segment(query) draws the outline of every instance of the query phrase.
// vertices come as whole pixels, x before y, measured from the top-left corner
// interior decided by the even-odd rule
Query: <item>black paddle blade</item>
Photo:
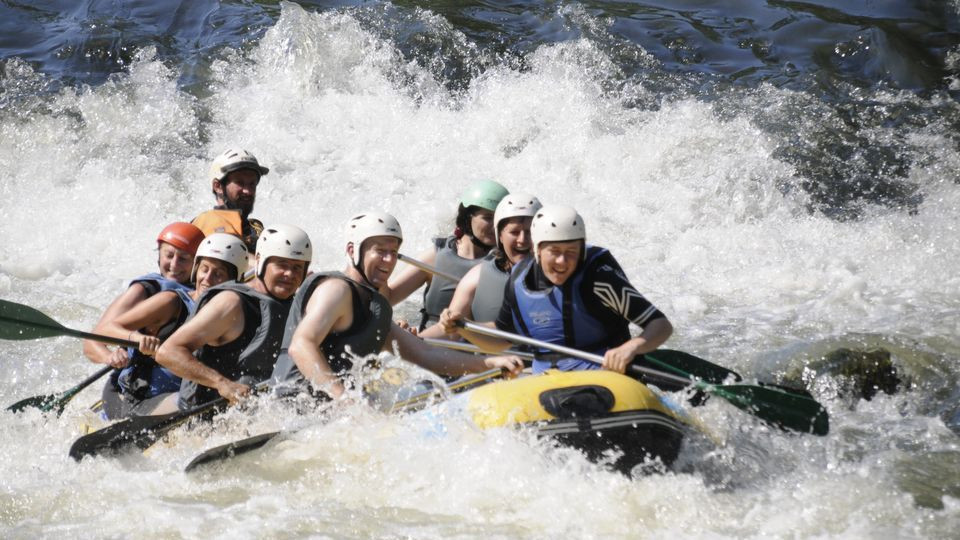
[[[64,326],[36,309],[20,304],[0,299],[0,339],[11,340],[29,340],[63,335]]]
[[[783,429],[823,436],[829,433],[829,419],[827,410],[814,399],[793,393],[789,393],[778,389],[751,385],[725,385],[723,386],[706,386],[705,390],[725,399],[734,405],[752,414],[765,421]]]
[[[6,409],[13,412],[20,412],[29,407],[37,408],[44,412],[55,411],[58,417],[60,416],[69,402],[85,388],[114,369],[108,366],[101,369],[72,388],[59,394],[44,395],[32,397],[19,401]]]
[[[283,432],[277,431],[262,434],[232,442],[209,449],[198,455],[188,463],[184,469],[184,472],[189,472],[200,466],[213,462],[231,458],[261,448]]]
[[[121,452],[133,446],[141,450],[146,449],[172,430],[194,417],[211,416],[227,404],[226,399],[221,398],[189,410],[162,415],[130,417],[92,433],[80,437],[74,442],[69,451],[69,455],[78,461],[87,456]]]

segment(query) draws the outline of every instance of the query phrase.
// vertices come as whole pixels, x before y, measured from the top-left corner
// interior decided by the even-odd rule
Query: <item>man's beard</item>
[[[225,198],[225,202],[224,206],[228,209],[239,210],[244,218],[247,218],[252,211],[254,206],[254,200],[252,199],[243,200],[239,199],[233,199]]]

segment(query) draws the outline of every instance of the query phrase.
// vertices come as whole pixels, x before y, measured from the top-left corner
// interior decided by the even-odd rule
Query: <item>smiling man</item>
[[[261,165],[255,156],[246,150],[238,148],[231,148],[215,158],[210,167],[210,176],[212,183],[212,191],[216,198],[217,204],[214,209],[200,214],[191,222],[207,234],[222,233],[232,234],[242,239],[251,253],[255,250],[258,238],[263,229],[263,223],[249,217],[255,205],[257,188],[261,177],[268,173],[269,169]]]
[[[305,278],[312,255],[312,247],[308,235],[296,226],[278,225],[265,229],[258,240],[256,255],[256,278],[247,284],[229,283],[210,288],[199,301],[196,314],[163,343],[156,354],[156,361],[184,380],[180,390],[178,407],[182,410],[213,400],[219,395],[234,403],[250,392],[250,385],[244,381],[260,382],[270,377],[277,359],[292,298]],[[158,414],[170,411],[165,407],[154,412]]]
[[[634,357],[654,350],[667,340],[672,332],[672,326],[664,315],[630,284],[620,266],[608,250],[586,244],[585,226],[581,216],[572,208],[564,206],[544,206],[536,213],[531,224],[534,258],[528,258],[514,269],[504,293],[504,299],[496,324],[496,328],[543,341],[604,355],[603,368],[623,373]],[[454,323],[464,315],[448,309],[442,314],[440,322],[445,332],[457,332],[486,350],[502,350],[509,346],[508,342],[478,335],[460,328]],[[554,354],[550,360],[537,359],[532,368],[537,374],[553,366],[563,370],[597,369],[596,364],[573,358],[558,358]],[[630,338],[629,322],[643,329],[639,336]]]
[[[306,389],[322,400],[325,396],[339,398],[344,392],[343,379],[353,366],[352,358],[375,354],[395,343],[402,357],[436,373],[453,376],[498,367],[517,374],[523,368],[522,360],[514,356],[484,358],[449,350],[434,348],[392,322],[392,307],[383,292],[398,260],[398,251],[403,238],[399,223],[392,215],[372,211],[359,214],[348,220],[346,231],[346,252],[351,264],[342,272],[324,272],[311,275],[298,292],[291,307],[281,354],[273,374],[274,382],[288,388],[280,393],[293,393]]]

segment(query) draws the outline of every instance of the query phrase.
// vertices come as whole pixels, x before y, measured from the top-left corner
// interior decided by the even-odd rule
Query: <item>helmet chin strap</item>
[[[366,275],[362,267],[363,263],[363,255],[361,252],[359,262],[353,265],[355,270],[361,275],[365,284],[374,289],[378,288],[372,284]]]

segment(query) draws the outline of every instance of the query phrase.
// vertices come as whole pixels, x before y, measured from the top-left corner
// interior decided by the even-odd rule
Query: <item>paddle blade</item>
[[[814,399],[772,388],[750,385],[725,385],[723,386],[705,386],[705,390],[756,416],[761,419],[784,429],[823,436],[829,433],[829,420],[827,410]]]
[[[69,455],[78,461],[87,456],[121,452],[133,446],[142,450],[149,447],[169,432],[192,418],[213,414],[226,405],[226,399],[221,398],[189,410],[162,415],[130,417],[77,439],[70,448]]]
[[[11,340],[29,340],[64,335],[65,327],[38,310],[25,305],[4,300],[0,300],[0,339]]]
[[[664,369],[683,376],[695,378],[714,384],[721,384],[730,377],[737,381],[743,380],[741,376],[736,372],[683,351],[664,349],[658,349],[644,355],[640,360],[641,364],[645,363],[653,367]]]
[[[16,413],[20,412],[28,408],[36,408],[42,411],[49,411],[57,399],[57,395],[44,395],[42,396],[35,396],[19,401],[6,408],[7,410]]]
[[[202,465],[231,458],[260,448],[282,433],[279,431],[262,434],[232,442],[209,449],[198,455],[188,463],[183,472],[189,472]]]

